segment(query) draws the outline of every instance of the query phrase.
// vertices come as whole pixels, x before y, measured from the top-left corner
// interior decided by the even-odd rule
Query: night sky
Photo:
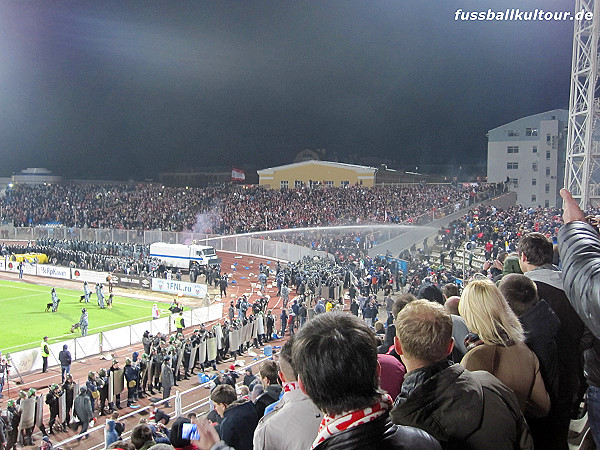
[[[156,178],[159,172],[211,166],[242,166],[249,163],[259,168],[288,163],[303,148],[324,148],[345,162],[353,155],[367,154],[414,167],[424,163],[456,164],[485,163],[487,152],[486,132],[506,122],[555,108],[568,108],[573,28],[573,21],[538,21],[467,22],[454,20],[456,10],[476,11],[541,8],[547,11],[574,11],[574,0],[459,0],[408,1],[402,0],[191,0],[51,1],[3,0],[0,4],[0,177],[31,167],[46,167],[67,178],[136,179]]]

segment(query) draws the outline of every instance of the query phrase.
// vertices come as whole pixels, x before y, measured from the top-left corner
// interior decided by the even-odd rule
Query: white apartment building
[[[517,192],[517,204],[530,207],[555,207],[558,202],[560,189],[563,185],[564,177],[567,134],[568,110],[558,109],[525,117],[493,129],[488,132],[488,145],[487,176],[488,182],[509,181],[510,190]]]

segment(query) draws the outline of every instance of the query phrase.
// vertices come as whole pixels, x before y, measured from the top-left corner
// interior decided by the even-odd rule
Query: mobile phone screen
[[[197,428],[196,424],[187,423],[183,423],[182,425],[181,432],[181,437],[184,439],[190,439],[199,440],[200,438]]]

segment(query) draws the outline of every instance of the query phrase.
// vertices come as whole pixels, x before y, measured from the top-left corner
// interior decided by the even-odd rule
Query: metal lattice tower
[[[593,20],[575,20],[574,31],[568,126],[568,135],[564,184],[583,209],[600,205],[600,149],[599,142],[593,140],[600,115],[600,102],[596,95],[598,84],[598,74],[599,52],[598,41],[600,14],[600,0],[576,0],[575,14],[593,13]]]

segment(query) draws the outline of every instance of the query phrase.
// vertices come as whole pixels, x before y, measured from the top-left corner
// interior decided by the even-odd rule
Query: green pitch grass
[[[57,313],[45,312],[47,304],[51,302],[50,287],[20,282],[0,281],[0,316],[1,320],[0,335],[0,350],[5,354],[38,346],[43,336],[49,336],[50,343],[80,336],[80,332],[70,333],[71,325],[79,321],[82,307],[87,307],[89,319],[88,335],[144,321],[151,320],[152,301],[115,296],[112,309],[99,309],[94,291],[88,304],[78,302],[83,290],[76,290],[57,288],[58,297],[61,301]],[[163,303],[161,310],[161,318],[168,311]]]

